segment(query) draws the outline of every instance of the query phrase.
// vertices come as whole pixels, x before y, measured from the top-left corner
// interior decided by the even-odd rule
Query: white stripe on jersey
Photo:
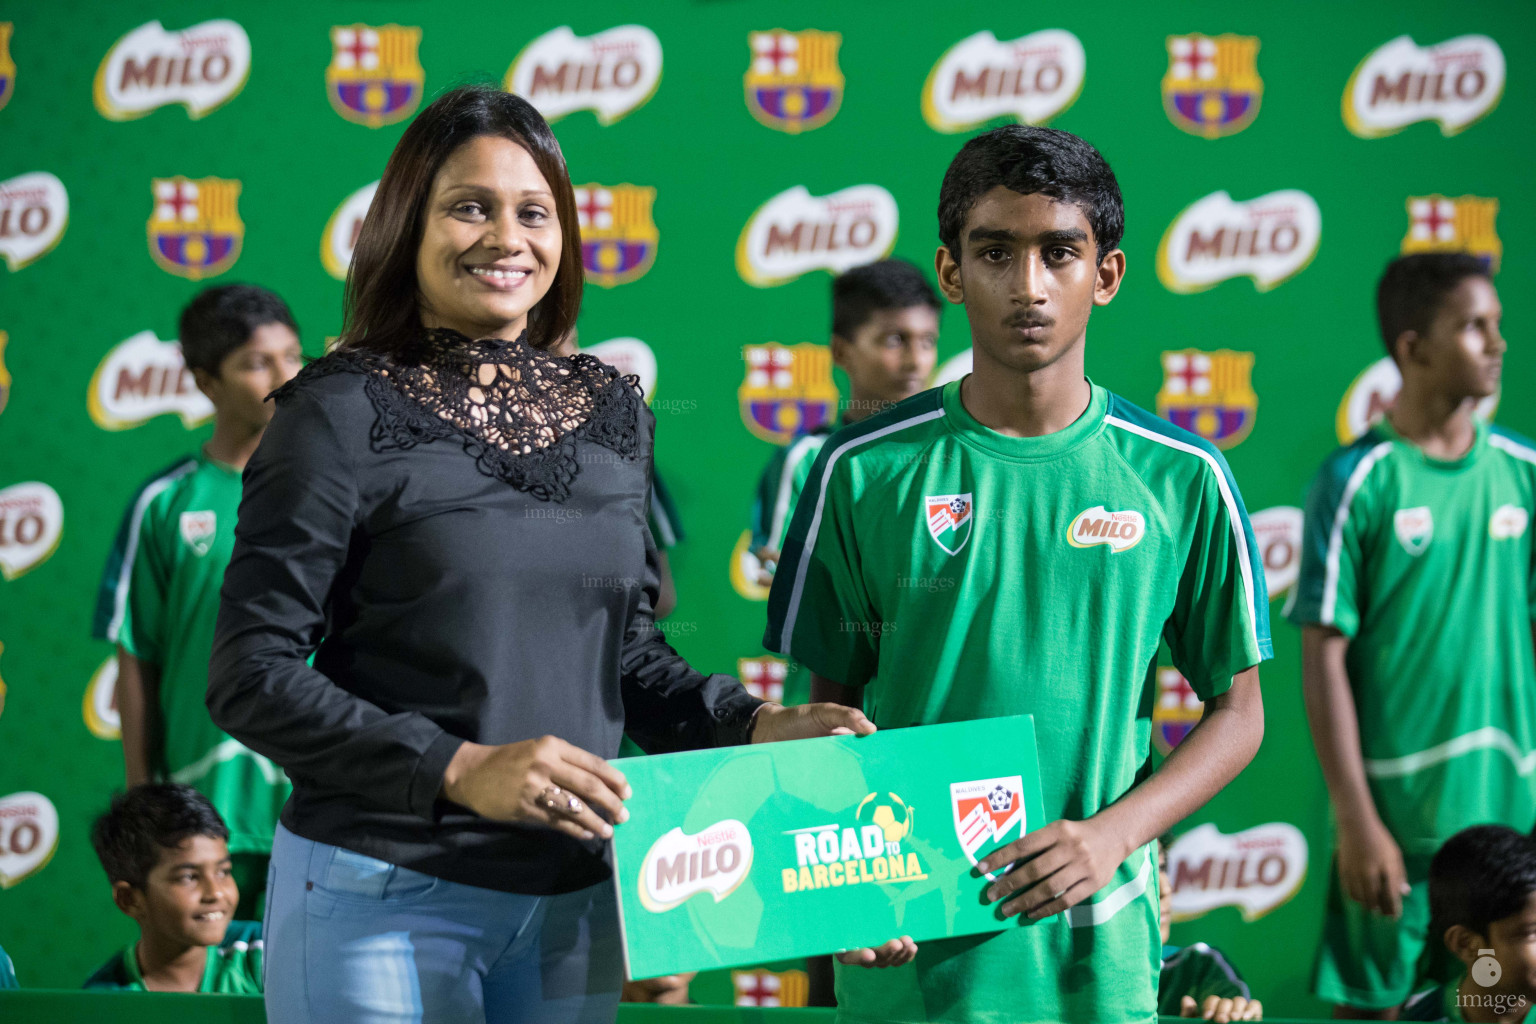
[[[1356,467],[1349,477],[1331,528],[1326,555],[1324,588],[1319,617],[1322,625],[1334,625],[1343,533],[1352,501],[1374,465],[1392,449],[1392,441],[1385,441],[1372,448]]]
[[[1212,455],[1200,448],[1142,427],[1112,415],[1106,415],[1105,422],[1169,447],[1198,456],[1206,463],[1214,474],[1228,515],[1237,551],[1251,633],[1257,651],[1262,651],[1262,642],[1258,635],[1254,580],[1243,519],[1239,514],[1236,502],[1221,466]]]
[[[109,642],[116,643],[127,609],[127,597],[135,561],[141,525],[149,504],[162,492],[182,477],[196,470],[198,465],[194,460],[147,484],[133,507],[121,571],[115,590],[113,615],[106,631],[106,637]]]
[[[810,442],[816,435],[807,435],[792,443],[783,465],[770,525],[767,535],[769,547],[783,544],[783,532],[787,526],[787,518],[790,510],[789,503],[795,472],[800,462],[806,457]]]
[[[1490,432],[1488,436],[1488,443],[1499,448],[1514,457],[1532,463],[1536,463],[1536,451],[1530,448],[1501,435]]]
[[[1148,892],[1153,869],[1152,847],[1149,843],[1145,848],[1146,858],[1137,875],[1111,892],[1103,899],[1094,903],[1082,903],[1067,909],[1066,914],[1069,925],[1074,928],[1091,927],[1104,924],[1133,901]]]
[[[788,654],[811,556],[814,552],[816,540],[823,515],[828,483],[835,466],[843,453],[854,447],[871,442],[888,435],[945,416],[945,410],[941,407],[842,442],[827,459],[819,486],[814,514],[800,556],[786,614],[779,638],[779,650]]]
[[[1491,749],[1500,751],[1509,757],[1519,775],[1524,777],[1536,772],[1536,751],[1523,752],[1510,734],[1495,726],[1487,726],[1418,752],[1390,759],[1363,759],[1366,775],[1376,778],[1398,777],[1414,774],[1423,769],[1477,750]]]

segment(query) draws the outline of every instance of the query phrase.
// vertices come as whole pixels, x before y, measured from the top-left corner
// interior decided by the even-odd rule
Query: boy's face
[[[298,336],[286,325],[274,322],[258,327],[244,344],[230,351],[221,362],[217,378],[198,370],[194,374],[198,386],[215,406],[220,419],[227,419],[250,429],[259,430],[269,422],[274,411],[272,404],[265,401],[267,395],[293,378],[302,366],[302,352]]]
[[[182,841],[177,847],[163,849],[142,890],[121,881],[114,883],[114,896],[120,909],[138,923],[142,932],[152,933],[168,943],[190,946],[205,946],[221,944],[238,901],[238,888],[231,874],[231,865],[226,840],[205,836],[194,836]]]
[[[1457,399],[1487,397],[1497,391],[1501,375],[1503,355],[1507,347],[1500,331],[1501,307],[1495,287],[1485,278],[1474,276],[1462,280],[1440,305],[1423,335],[1408,335],[1406,345],[1399,341],[1399,358],[1422,370]]]
[[[927,304],[877,310],[847,338],[835,335],[832,339],[833,360],[849,375],[853,390],[861,399],[884,405],[898,402],[924,389],[936,363],[938,323],[937,313]]]
[[[976,348],[991,361],[1022,374],[1050,366],[1081,343],[1092,307],[1109,303],[1117,291],[1124,272],[1124,253],[1114,249],[1097,265],[1093,231],[1083,211],[1075,204],[1059,202],[1040,194],[1022,195],[999,185],[984,195],[968,214],[960,238],[961,258],[957,262],[946,246],[938,248],[937,271],[941,288],[952,303],[964,303]]]

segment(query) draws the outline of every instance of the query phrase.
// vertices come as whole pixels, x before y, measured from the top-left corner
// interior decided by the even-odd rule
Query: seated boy
[[[1173,888],[1167,854],[1173,838],[1165,837],[1159,842],[1159,924],[1163,947],[1158,990],[1158,1011],[1160,1015],[1211,1020],[1219,1024],[1235,1021],[1262,1020],[1262,1003],[1252,998],[1249,987],[1236,970],[1220,952],[1200,941],[1181,948],[1170,944]]]
[[[113,799],[109,809],[92,826],[91,841],[110,881],[116,906],[139,925],[140,938],[113,956],[85,982],[84,988],[197,993],[256,994],[262,992],[262,946],[259,923],[231,921],[239,897],[228,850],[229,831],[209,800],[191,786],[171,783],[140,784]]]
[[[1512,1024],[1526,1020],[1536,995],[1536,840],[1503,825],[1479,825],[1462,830],[1447,840],[1431,861],[1428,879],[1431,953],[1426,959],[1438,967],[1430,972],[1447,982],[1409,998],[1398,1019],[1428,1021],[1505,1022]],[[1450,971],[1438,966],[1450,960]]]

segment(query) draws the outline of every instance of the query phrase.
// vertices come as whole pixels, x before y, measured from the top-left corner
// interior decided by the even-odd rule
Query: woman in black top
[[[859,712],[826,704],[788,710],[758,702],[730,676],[699,674],[671,649],[652,621],[658,573],[645,519],[654,423],[634,384],[591,356],[551,354],[578,312],[583,271],[573,193],[558,145],[541,117],[526,102],[485,86],[452,90],[419,114],[393,152],[357,242],[339,346],[274,395],[279,408],[249,466],[211,663],[208,706],[221,728],[286,769],[295,785],[274,845],[268,892],[266,997],[271,1020],[612,1020],[620,982],[616,913],[604,848],[630,787],[603,759],[615,755],[623,730],[652,752],[874,729]]]

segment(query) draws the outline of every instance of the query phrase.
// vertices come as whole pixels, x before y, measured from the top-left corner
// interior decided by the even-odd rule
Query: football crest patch
[[[1484,261],[1490,273],[1497,273],[1502,255],[1502,244],[1494,227],[1499,205],[1497,199],[1467,195],[1452,199],[1437,193],[1426,196],[1410,196],[1407,200],[1409,224],[1399,250],[1404,254],[1431,252],[1468,252]]]
[[[969,861],[974,865],[996,848],[1021,837],[1027,831],[1022,776],[1013,776],[950,784],[952,816],[956,834]],[[988,872],[985,877],[995,881],[996,873]]]
[[[331,27],[332,59],[325,72],[327,95],[333,109],[345,119],[372,128],[397,123],[411,116],[419,106],[424,86],[424,70],[419,62],[418,49],[422,31],[419,27],[404,27],[394,24],[376,27],[362,24]]]
[[[1400,544],[1409,555],[1417,557],[1423,554],[1432,541],[1434,525],[1431,510],[1426,506],[1395,510],[1393,522],[1395,535]]]
[[[606,288],[633,281],[644,275],[655,262],[660,234],[651,215],[657,189],[629,184],[609,186],[594,183],[576,186],[574,190],[582,243],[582,255],[587,281]]]
[[[206,555],[210,549],[217,532],[217,522],[216,513],[211,510],[182,512],[179,521],[179,532],[182,539],[197,556]]]
[[[844,89],[844,77],[838,65],[837,54],[842,38],[840,33],[811,30],[796,32],[776,30],[749,33],[750,63],[744,77],[745,98],[748,109],[759,122],[771,128],[791,134],[796,134],[824,126],[835,116],[840,106]]]
[[[234,265],[242,249],[244,229],[237,207],[241,186],[240,181],[215,178],[192,179],[178,176],[152,179],[153,210],[147,226],[150,253],[156,265],[170,273],[195,281],[225,273]]]
[[[1259,43],[1258,38],[1226,34],[1212,37],[1195,34],[1167,37],[1169,67],[1161,83],[1165,109],[1173,124],[1188,133],[1212,139],[1234,134],[1251,125],[1258,113],[1264,86],[1255,66]]]
[[[1232,448],[1246,438],[1253,428],[1258,400],[1250,382],[1255,354],[1220,350],[1212,352],[1187,349],[1161,353],[1165,379],[1157,397],[1157,413],[1174,424],[1206,439],[1222,449]]]
[[[5,107],[14,91],[16,68],[9,51],[9,42],[13,32],[14,25],[10,22],[0,22],[0,110]]]
[[[965,546],[971,532],[973,517],[973,506],[972,493],[925,496],[924,503],[926,511],[928,532],[936,544],[949,555],[956,555]]]

